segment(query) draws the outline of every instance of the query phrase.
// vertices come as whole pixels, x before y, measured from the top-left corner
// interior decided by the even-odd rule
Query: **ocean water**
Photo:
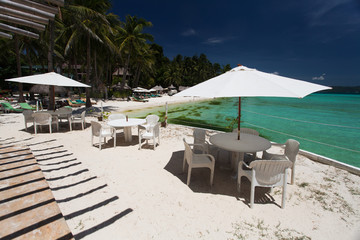
[[[259,132],[261,136],[275,142],[283,143],[290,138],[295,139],[300,142],[300,148],[321,155],[355,166],[360,167],[360,95],[330,94],[312,94],[302,99],[290,98],[276,98],[254,97],[242,98],[242,106],[241,127],[246,127],[255,129]],[[237,123],[234,119],[238,116],[238,98],[220,98],[212,100],[182,104],[169,105],[168,112],[168,122],[185,125],[228,131],[237,128]],[[134,117],[144,117],[150,113],[159,115],[163,119],[165,112],[165,107],[159,107],[128,113]]]

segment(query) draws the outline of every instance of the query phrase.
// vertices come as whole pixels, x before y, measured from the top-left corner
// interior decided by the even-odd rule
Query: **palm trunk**
[[[19,37],[16,33],[15,35],[15,49],[16,55],[17,67],[18,77],[20,77],[22,76],[21,67],[20,57],[19,42]],[[19,92],[19,97],[18,101],[21,102],[25,102],[25,100],[23,94],[23,84],[21,83],[18,84]]]
[[[126,82],[126,77],[127,73],[130,60],[130,53],[129,53],[124,69],[122,81],[121,82],[120,89],[123,90]]]
[[[54,43],[54,22],[52,21],[50,21],[48,26],[49,26],[50,41],[49,45],[48,56],[48,72],[53,72],[54,67],[53,62]],[[54,86],[49,86],[49,104],[48,109],[50,110],[54,110],[55,108],[55,97]]]
[[[78,76],[77,62],[75,54],[73,59],[74,65],[74,69],[75,75],[74,73],[75,77],[75,80],[78,81],[79,81]]]
[[[91,68],[90,62],[91,54],[90,49],[91,51],[90,39],[90,35],[88,35],[87,42],[87,65],[86,80],[86,84],[90,85],[90,66]],[[90,94],[90,88],[86,88],[86,106],[87,108],[91,107]]]
[[[134,80],[134,86],[135,88],[138,87],[139,80],[141,72],[141,68],[139,64],[136,71],[136,74]]]

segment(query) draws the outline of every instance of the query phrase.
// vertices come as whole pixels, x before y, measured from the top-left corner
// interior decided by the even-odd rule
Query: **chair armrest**
[[[213,157],[211,154],[195,154],[198,156],[205,156],[210,158],[212,162],[216,162],[215,161],[214,155]]]

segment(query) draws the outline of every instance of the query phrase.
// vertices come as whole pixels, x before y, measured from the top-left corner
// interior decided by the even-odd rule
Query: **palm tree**
[[[128,71],[131,57],[134,57],[141,52],[141,50],[145,48],[147,41],[153,41],[153,36],[147,33],[143,33],[143,28],[152,26],[152,23],[145,20],[141,18],[139,19],[135,16],[126,15],[126,21],[121,28],[118,28],[119,36],[116,40],[120,47],[119,47],[126,59],[124,69],[123,76],[120,87],[123,89],[125,85],[126,81],[126,75]]]
[[[107,41],[106,34],[110,31],[109,24],[106,18],[105,14],[111,6],[109,0],[73,0],[65,7],[64,16],[66,16],[65,25],[66,26],[63,32],[63,36],[68,36],[68,40],[65,49],[65,54],[68,54],[70,50],[76,51],[81,43],[86,46],[86,83],[90,85],[91,65],[91,57],[92,45],[96,42],[103,44],[109,43]],[[86,89],[86,107],[91,107],[90,96],[90,89]]]

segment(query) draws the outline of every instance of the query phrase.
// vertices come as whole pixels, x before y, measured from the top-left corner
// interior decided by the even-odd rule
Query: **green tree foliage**
[[[107,88],[119,81],[124,88],[126,82],[131,87],[141,86],[149,89],[155,85],[166,87],[172,84],[177,87],[182,86],[191,86],[218,75],[230,69],[230,65],[221,66],[217,63],[212,64],[205,54],[196,55],[191,57],[178,55],[172,60],[164,56],[163,48],[155,43],[152,35],[143,31],[152,26],[151,22],[136,16],[126,16],[124,23],[119,16],[109,12],[111,5],[111,0],[68,0],[57,15],[55,23],[55,42],[53,60],[55,70],[60,69],[61,73],[67,73],[76,80],[84,82],[92,86],[92,92],[87,91],[87,105],[90,105],[89,96],[97,96]],[[41,66],[41,72],[47,72],[49,41],[49,28],[40,34],[40,40],[32,40],[22,36],[20,50],[21,66],[27,66],[28,71],[25,75],[32,74],[32,66]],[[17,76],[16,65],[16,54],[14,48],[14,40],[0,39],[0,77],[3,79]],[[123,73],[116,77],[112,75],[118,68]],[[1,88],[7,88],[8,84],[1,80]]]

